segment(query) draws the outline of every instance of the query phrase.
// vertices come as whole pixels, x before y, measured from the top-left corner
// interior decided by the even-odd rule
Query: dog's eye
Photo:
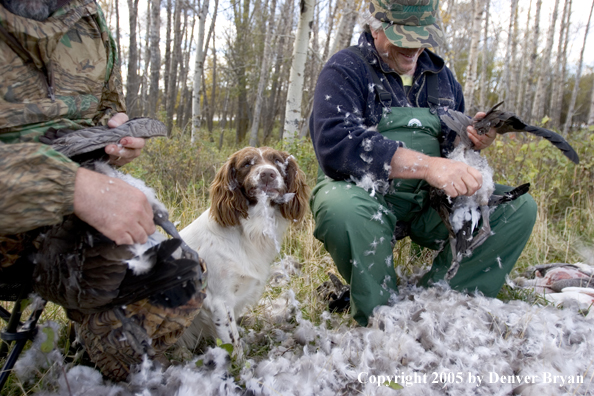
[[[280,156],[275,156],[274,159],[274,163],[279,166],[285,166],[286,164],[286,162],[284,158]]]

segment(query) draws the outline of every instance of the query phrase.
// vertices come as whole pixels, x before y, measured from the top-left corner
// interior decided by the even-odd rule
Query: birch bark
[[[348,46],[351,41],[353,30],[357,15],[357,9],[355,0],[345,0],[344,6],[342,9],[342,14],[338,24],[336,34],[332,43],[328,57],[329,57],[340,50]]]
[[[490,22],[489,18],[490,0],[486,0],[485,9],[485,22],[483,38],[482,56],[481,63],[480,96],[479,101],[479,105],[481,109],[485,109],[487,106],[488,78],[487,73],[488,42],[488,34],[489,22]]]
[[[300,15],[298,29],[296,35],[293,53],[293,58],[290,73],[285,112],[284,133],[284,140],[289,141],[293,140],[299,132],[300,124],[302,120],[301,111],[302,94],[304,82],[304,73],[310,32],[314,14],[314,0],[300,0]]]

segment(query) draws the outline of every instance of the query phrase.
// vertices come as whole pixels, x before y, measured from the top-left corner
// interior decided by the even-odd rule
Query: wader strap
[[[372,78],[374,86],[374,89],[379,100],[388,110],[391,106],[391,95],[385,88],[376,70],[370,65],[368,61],[364,56],[358,46],[351,46],[346,48],[356,55],[365,62]]]
[[[436,114],[436,110],[440,103],[439,100],[439,79],[437,73],[428,73],[426,76],[427,89],[428,97],[428,102],[431,114]]]

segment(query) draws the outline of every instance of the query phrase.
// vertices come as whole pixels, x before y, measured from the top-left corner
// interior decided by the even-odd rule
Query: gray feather
[[[460,112],[450,110],[443,115],[440,116],[441,121],[445,123],[447,127],[453,131],[455,131],[460,138],[462,143],[465,147],[472,148],[473,144],[468,136],[466,128],[471,125],[473,120],[467,116]]]
[[[115,128],[110,128],[106,126],[100,126],[88,128],[71,132],[64,136],[57,139],[52,142],[52,148],[69,157],[87,153],[104,147],[110,144],[118,144],[121,139],[128,136],[134,137],[147,138],[162,136],[167,136],[167,128],[162,122],[149,118],[135,118]]]

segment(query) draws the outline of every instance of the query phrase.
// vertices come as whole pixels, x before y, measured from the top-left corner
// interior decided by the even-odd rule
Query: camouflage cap
[[[371,14],[382,23],[386,35],[392,44],[404,48],[434,48],[444,44],[444,40],[443,32],[437,23],[436,18],[439,4],[439,0],[371,0],[369,8]]]

